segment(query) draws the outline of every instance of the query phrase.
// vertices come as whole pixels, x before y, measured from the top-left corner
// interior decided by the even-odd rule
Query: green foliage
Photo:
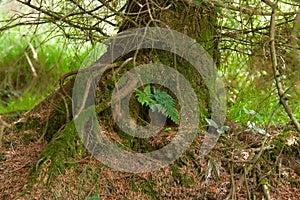
[[[1,43],[0,46],[1,51],[0,62],[0,114],[16,112],[23,112],[31,109],[47,96],[57,85],[57,80],[65,73],[79,68],[86,55],[92,47],[87,43],[71,43],[71,41],[60,36],[54,36],[56,32],[49,34],[47,31],[52,27],[49,25],[41,25],[37,31],[29,30],[24,27],[19,27],[3,32],[0,36]],[[35,69],[38,77],[34,77],[31,68],[30,61]],[[25,55],[29,56],[27,59]]]
[[[227,126],[223,126],[219,127],[216,122],[211,119],[209,119],[205,118],[206,122],[207,120],[208,125],[213,127],[217,129],[217,131],[219,134],[223,134],[224,133],[230,129],[231,128]]]
[[[271,118],[272,113],[274,113],[272,120],[272,124],[283,124],[289,122],[290,120],[282,106],[278,106],[279,100],[277,94],[276,88],[272,80],[272,74],[266,69],[260,69],[256,66],[256,62],[244,55],[239,53],[229,54],[226,62],[221,67],[222,74],[226,85],[227,85],[228,108],[228,119],[247,126],[248,121],[249,121],[258,125],[267,125]],[[289,104],[296,118],[300,120],[300,101],[293,100],[289,100]]]
[[[42,100],[43,95],[39,96],[28,92],[24,92],[18,99],[18,97],[14,97],[9,99],[9,102],[5,103],[5,106],[1,106],[0,111],[0,114],[3,113],[23,112],[24,112],[30,109]],[[0,104],[1,105],[1,101]]]
[[[72,164],[68,164],[72,158],[79,158],[85,153],[85,149],[82,143],[78,142],[79,140],[78,135],[76,134],[74,122],[68,123],[65,128],[57,133],[40,155],[37,162],[31,170],[32,179],[32,183],[38,180],[40,173],[47,163],[51,163],[47,171],[47,175],[43,174],[49,178],[44,180],[44,184],[49,183],[53,180],[60,174],[64,172],[67,167],[72,167]]]
[[[152,110],[152,108],[155,104],[155,102],[152,98],[152,95],[150,86],[149,85],[145,87],[143,91],[142,91],[138,89],[136,89],[137,92],[136,97],[137,95],[137,99],[141,104],[143,106],[145,105],[150,107]]]
[[[131,186],[133,191],[137,192],[138,191],[142,191],[143,193],[148,195],[152,197],[156,197],[154,196],[158,193],[155,190],[156,183],[154,181],[146,180],[140,177],[135,177],[132,180]]]
[[[267,125],[269,122],[272,115],[275,111],[272,122],[275,124],[283,124],[289,122],[290,120],[285,111],[283,107],[278,105],[279,101],[274,90],[268,91],[263,91],[256,88],[251,88],[254,86],[249,86],[240,91],[234,103],[230,107],[228,115],[229,119],[241,124],[247,125],[248,121],[261,125]],[[295,115],[299,119],[300,117],[300,102],[292,102],[291,106]]]
[[[179,116],[178,111],[175,106],[175,100],[167,93],[165,91],[157,90],[154,89],[153,97],[156,103],[152,110],[160,112],[164,114],[177,124],[179,124]]]
[[[153,94],[151,91],[150,85],[147,85],[144,89],[143,91],[136,89],[137,92],[136,97],[137,95],[137,100],[141,103],[142,107],[144,105],[151,107],[150,108],[153,112],[157,111],[162,113],[171,119],[174,123],[179,124],[179,114],[177,109],[175,105],[175,101],[173,97],[171,96],[166,92],[165,91],[159,90],[154,89]]]

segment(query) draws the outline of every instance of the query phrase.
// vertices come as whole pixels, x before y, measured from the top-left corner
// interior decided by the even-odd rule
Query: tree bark
[[[215,37],[216,31],[214,27],[216,22],[216,13],[215,8],[208,4],[204,3],[200,5],[194,6],[184,1],[169,1],[157,0],[154,2],[146,0],[136,1],[132,0],[128,0],[126,5],[125,14],[128,17],[119,25],[119,32],[134,28],[143,27],[147,26],[169,28],[180,32],[193,38],[203,46],[218,63],[218,39]],[[68,157],[75,157],[77,152],[76,149],[83,149],[75,146],[82,146],[75,130],[72,119],[72,89],[74,82],[74,77],[73,77],[47,98],[24,116],[16,126],[25,130],[33,127],[27,124],[35,124],[35,128],[41,133],[41,139],[47,140],[49,144],[41,155],[37,163],[32,171],[33,177],[39,177],[38,173],[40,173],[44,163],[50,159],[53,166],[49,168],[52,177],[60,173],[64,170]],[[178,71],[182,73],[191,81],[195,82],[194,86],[203,108],[204,116],[209,114],[205,109],[209,109],[209,101],[208,92],[205,88],[204,83],[200,75],[195,72],[187,62],[182,59],[175,57]],[[165,52],[149,50],[144,50],[139,52],[136,62],[142,64],[146,64],[153,61],[153,57],[159,58],[159,61],[167,64],[174,63],[174,55]],[[107,90],[109,94],[112,90],[108,85],[111,80],[111,72],[107,72],[99,81],[107,84],[105,87],[95,89],[103,95]],[[111,61],[111,56],[108,52],[100,59],[96,63],[104,67]],[[111,106],[108,99],[103,96],[99,111],[103,111]],[[132,55],[127,55],[118,59],[118,62],[123,62]],[[60,164],[55,163],[59,159],[65,159],[60,161]],[[65,138],[70,138],[63,144]],[[61,152],[64,152],[62,156]]]

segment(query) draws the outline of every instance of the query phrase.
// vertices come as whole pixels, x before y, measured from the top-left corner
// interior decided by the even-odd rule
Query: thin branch
[[[225,33],[221,33],[222,37],[225,36],[229,37],[233,37],[241,34],[246,35],[244,34],[255,33],[263,34],[257,31],[267,30],[271,28],[270,27],[269,25],[261,27],[260,27],[249,29],[251,30],[240,29],[236,29],[231,27],[221,26],[216,26],[216,28],[224,30],[223,29],[228,30],[229,31]],[[276,23],[277,28],[279,26],[285,25],[290,22],[294,22],[295,19],[294,18],[277,24]]]
[[[24,52],[26,59],[31,69],[33,76],[33,77],[37,77],[38,76],[35,69],[31,60],[26,52]]]
[[[274,10],[278,8],[277,4],[274,3],[269,0],[260,0],[269,6]],[[272,17],[274,13],[275,12],[272,12]]]
[[[5,31],[11,29],[15,27],[22,26],[26,26],[39,25],[43,24],[50,23],[50,21],[36,21],[32,22],[22,22],[11,25],[6,25],[2,27],[0,27],[0,32]]]
[[[275,44],[275,21],[277,10],[277,6],[272,5],[272,13],[270,25],[270,49],[271,53],[272,65],[274,77],[275,80],[278,93],[280,99],[280,103],[284,106],[285,110],[295,126],[298,131],[300,132],[300,125],[289,106],[287,100],[285,93],[285,91],[281,82],[281,75],[279,71],[278,66],[276,51]]]
[[[245,14],[252,15],[256,15],[271,16],[272,14],[272,12],[261,11],[257,9],[246,6],[241,5],[238,7],[232,6],[227,3],[227,4],[220,0],[208,0],[211,2],[219,6],[227,9],[236,11],[241,12]],[[276,13],[277,16],[283,16],[294,15],[298,12],[294,11],[292,12],[280,13]],[[266,2],[270,3],[270,1],[268,0],[261,0]]]
[[[112,7],[106,2],[103,0],[97,0],[100,2],[108,9],[112,12],[121,17],[129,21],[137,27],[138,27],[138,24],[130,18],[125,15],[124,13],[117,10]]]
[[[19,0],[17,0],[18,2],[27,6],[33,9],[43,13],[50,17],[52,17],[51,21],[61,21],[71,26],[72,27],[82,30],[93,30],[97,31],[103,35],[104,36],[108,37],[109,36],[105,33],[104,33],[102,29],[100,28],[95,27],[87,26],[84,24],[75,23],[70,20],[68,20],[67,21],[66,16],[61,16],[57,13],[46,10],[41,7],[38,7],[30,3],[30,1],[26,2]]]

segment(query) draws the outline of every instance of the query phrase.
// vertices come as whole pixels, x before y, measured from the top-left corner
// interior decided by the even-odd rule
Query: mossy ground
[[[210,155],[205,158],[199,159],[199,152],[205,133],[200,133],[191,146],[177,161],[155,172],[140,174],[133,174],[116,171],[102,164],[86,152],[76,133],[74,123],[70,122],[55,134],[50,141],[39,142],[40,134],[32,129],[19,131],[11,129],[6,131],[4,137],[4,144],[1,153],[1,180],[5,183],[0,186],[1,199],[30,199],[34,198],[45,199],[85,199],[92,197],[103,199],[223,199],[230,196],[234,187],[235,196],[239,199],[246,199],[248,191],[250,196],[259,199],[263,198],[262,184],[267,183],[271,196],[284,199],[300,197],[299,173],[292,160],[297,158],[292,156],[286,161],[287,155],[297,155],[297,146],[277,145],[284,143],[293,130],[282,127],[282,129],[273,127],[270,131],[272,138],[267,144],[267,148],[256,163],[247,174],[247,182],[241,180],[245,173],[244,169],[249,167],[263,140],[263,136],[257,135],[236,124],[228,124],[232,129],[223,135]],[[103,115],[102,124],[111,129],[109,137],[115,138],[114,142],[131,142],[127,139],[117,138],[117,132],[113,132],[114,128],[109,125],[110,120],[105,121],[110,112],[106,112],[107,116]],[[286,132],[285,136],[276,134],[282,131]],[[127,145],[132,149],[138,148]],[[172,134],[173,130],[167,133]]]
[[[227,124],[232,130],[222,135],[213,151],[206,158],[199,158],[199,152],[204,136],[203,129],[199,129],[199,133],[191,146],[177,161],[155,172],[140,174],[133,174],[116,171],[104,165],[91,156],[85,149],[77,134],[72,119],[67,117],[66,113],[70,106],[66,106],[67,98],[63,98],[59,95],[54,95],[25,116],[24,120],[5,130],[3,141],[3,150],[0,157],[0,161],[3,165],[1,179],[3,183],[0,189],[1,199],[86,199],[90,197],[98,197],[102,199],[220,199],[237,197],[239,199],[254,198],[263,199],[262,185],[266,183],[272,196],[292,198],[300,198],[300,190],[298,169],[297,146],[289,147],[284,144],[293,131],[292,127],[274,127],[269,130],[270,137],[263,153],[253,166],[252,161],[264,141],[264,137],[234,123]],[[107,84],[105,77],[99,87],[96,104],[101,105],[98,110],[99,124],[107,131],[107,137],[127,150],[141,152],[157,149],[171,141],[178,128],[175,124],[167,124],[155,139],[142,140],[131,137],[120,131],[112,119],[110,107],[108,103],[114,81]],[[202,118],[206,117],[210,106],[205,99],[207,98],[205,86],[194,85],[197,89],[197,93],[204,111]],[[134,117],[138,117],[146,121],[145,117],[147,112],[136,102],[132,105]],[[287,152],[292,156],[287,159]],[[278,136],[282,132],[287,134]],[[242,179],[246,176],[246,181]]]

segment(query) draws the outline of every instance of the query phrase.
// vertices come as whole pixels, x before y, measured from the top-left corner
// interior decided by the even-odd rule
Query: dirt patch
[[[6,133],[3,137],[1,150],[0,151],[0,198],[5,200],[6,199],[15,199],[19,197],[22,193],[28,189],[29,180],[29,174],[30,170],[34,165],[39,155],[47,144],[44,142],[37,142],[39,138],[39,134],[32,131],[16,132],[12,130],[10,132],[6,131]]]
[[[70,161],[73,167],[67,169],[47,185],[43,181],[34,184],[32,188],[28,187],[30,178],[28,174],[37,161],[38,157],[47,144],[38,142],[37,134],[29,131],[18,133],[13,131],[4,135],[1,153],[0,199],[85,199],[94,197],[99,199],[223,199],[227,197],[239,199],[260,199],[267,198],[263,188],[268,188],[268,193],[272,199],[300,199],[300,177],[288,162],[280,162],[279,158],[273,149],[266,149],[254,165],[250,162],[257,154],[256,149],[260,147],[263,137],[255,135],[239,127],[232,126],[232,130],[221,137],[213,152],[204,159],[199,159],[198,155],[204,134],[199,135],[187,152],[172,164],[152,173],[134,174],[119,172],[107,167],[89,155],[80,159],[75,157]],[[274,134],[278,131],[272,130],[270,134]],[[119,137],[116,142],[123,142]],[[248,168],[249,172],[245,173]],[[267,145],[271,144],[271,140]]]

